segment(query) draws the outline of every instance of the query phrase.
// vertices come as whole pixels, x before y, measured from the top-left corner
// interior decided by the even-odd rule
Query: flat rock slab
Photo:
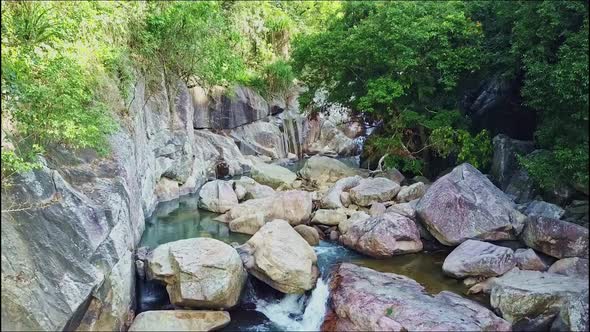
[[[222,311],[208,311],[186,310],[160,310],[156,311],[148,311],[140,313],[133,322],[128,331],[212,331],[217,330],[229,324],[230,320],[230,316],[228,312]]]
[[[495,245],[490,243],[474,240],[467,240],[453,250],[446,258],[443,264],[443,271],[447,274],[454,277],[461,278],[472,276],[477,276],[490,277],[502,275],[512,269],[515,265],[514,254],[512,249]]]
[[[382,273],[366,268],[347,263],[341,263],[336,269],[330,283],[330,308],[322,327],[322,331],[485,331],[510,331],[511,327],[509,323],[498,317],[491,311],[477,303],[462,297],[454,293],[445,291],[435,295],[428,294],[422,286],[410,278],[392,273]]]
[[[416,207],[416,212],[418,217],[433,236],[444,245],[455,246],[469,239],[487,240],[487,241],[515,239],[522,229],[525,216],[515,209],[513,202],[484,175],[469,164],[465,163],[456,167],[448,174],[442,177],[429,187],[426,193],[419,201]]]
[[[352,188],[349,190],[351,201],[358,206],[369,206],[375,202],[385,202],[393,199],[400,190],[400,186],[395,182],[386,178],[379,177],[377,178],[367,178],[360,181],[359,185]]]

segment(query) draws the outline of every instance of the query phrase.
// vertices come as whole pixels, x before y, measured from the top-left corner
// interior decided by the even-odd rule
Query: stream
[[[317,255],[321,277],[313,290],[302,295],[284,295],[253,277],[249,276],[240,304],[229,311],[232,322],[221,331],[308,331],[319,330],[325,314],[329,293],[329,278],[332,267],[339,262],[349,262],[383,272],[390,272],[408,276],[424,286],[428,292],[435,294],[444,290],[451,291],[479,302],[488,307],[487,297],[467,295],[467,287],[459,280],[445,276],[441,268],[448,251],[423,252],[384,259],[374,259],[352,251],[337,243],[322,240],[314,249]],[[235,242],[242,244],[249,239],[250,235],[230,232],[226,224],[213,220],[218,214],[198,209],[198,193],[168,202],[160,203],[152,215],[146,221],[146,228],[139,245],[153,249],[159,245],[178,240],[197,237],[211,237],[227,243]],[[137,307],[136,314],[149,310],[172,309],[164,286],[153,281],[137,280]],[[358,167],[358,157],[341,160],[349,165]],[[285,166],[295,171],[301,167],[304,161]]]

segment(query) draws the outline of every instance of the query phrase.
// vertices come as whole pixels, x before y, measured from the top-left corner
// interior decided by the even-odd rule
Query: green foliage
[[[325,32],[306,36],[298,39],[293,54],[294,67],[297,73],[309,87],[308,95],[312,95],[320,88],[327,88],[329,101],[341,103],[357,111],[385,121],[385,130],[380,140],[373,140],[372,148],[380,153],[390,153],[391,163],[400,164],[402,159],[407,159],[408,166],[401,166],[416,170],[427,162],[434,149],[441,148],[441,154],[462,153],[459,159],[474,161],[478,158],[489,158],[471,144],[479,146],[483,137],[467,139],[462,131],[460,136],[455,130],[467,127],[464,118],[456,109],[461,84],[475,71],[480,68],[481,60],[479,54],[483,37],[481,27],[466,16],[463,4],[456,2],[351,2],[344,4],[342,14],[334,17]],[[439,138],[437,144],[431,144],[429,137],[434,133],[436,138],[448,130],[453,132],[452,144],[459,144],[457,148],[452,149]],[[487,160],[477,160],[478,165],[485,165]],[[468,145],[462,151],[460,144]]]
[[[260,75],[248,81],[242,82],[246,85],[249,85],[257,89],[261,94],[269,99],[276,97],[284,97],[286,93],[293,85],[295,78],[295,76],[290,65],[285,60],[278,60],[262,68]]]

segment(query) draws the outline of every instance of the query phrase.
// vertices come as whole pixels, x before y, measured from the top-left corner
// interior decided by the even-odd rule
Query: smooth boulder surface
[[[588,291],[588,280],[586,279],[545,272],[514,269],[500,277],[495,278],[491,284],[490,302],[492,307],[501,314],[503,318],[512,323],[514,330],[530,329],[535,330],[547,330],[554,318],[571,297],[576,297]],[[586,320],[588,314],[586,311]]]
[[[250,177],[243,176],[237,180],[233,180],[233,183],[237,186],[244,187],[245,193],[243,199],[245,200],[261,198],[272,196],[275,194],[275,190],[269,186],[260,184]]]
[[[363,211],[357,211],[353,213],[352,213],[348,219],[338,224],[338,229],[342,235],[343,234],[346,233],[350,227],[354,224],[359,221],[362,221],[371,217],[371,216]]]
[[[520,248],[515,251],[514,256],[515,261],[518,268],[522,270],[526,270],[545,271],[549,268],[549,264],[542,258],[532,249],[524,249]]]
[[[225,213],[232,207],[238,204],[238,198],[233,188],[231,183],[221,180],[215,180],[206,183],[202,186],[199,192],[199,207],[209,211],[220,213]]]
[[[467,240],[453,250],[446,258],[443,264],[443,271],[447,274],[458,278],[462,278],[470,276],[476,276],[491,277],[501,275],[514,268],[515,264],[514,255],[512,249],[498,246],[490,243],[474,240]]]
[[[510,324],[479,304],[448,291],[441,292],[433,296],[428,293],[425,288],[413,280],[404,276],[391,273],[382,273],[366,268],[347,263],[342,263],[337,267],[330,283],[330,308],[322,327],[322,331],[479,331],[510,331]]]
[[[154,279],[164,281],[172,303],[178,306],[209,309],[230,308],[237,304],[247,276],[242,264],[240,257],[235,249],[221,241],[209,238],[194,238],[172,242],[158,246],[151,254],[148,260],[149,276]]]
[[[312,246],[316,246],[318,245],[320,240],[320,236],[317,230],[313,227],[305,225],[298,225],[294,227],[294,230],[298,233]]]
[[[333,183],[343,178],[357,175],[355,170],[347,166],[347,165],[336,159],[322,156],[315,155],[308,159],[305,164],[299,172],[302,178],[309,181],[314,181],[319,184],[324,183]]]
[[[572,223],[556,219],[541,217],[528,217],[523,231],[521,236],[522,240],[527,246],[551,256],[559,259],[569,257],[588,257],[588,229]]]
[[[572,276],[577,276],[583,278],[588,278],[589,274],[589,268],[588,259],[576,257],[568,258],[561,259],[557,261],[549,267],[548,272],[553,273]]]
[[[351,201],[358,206],[369,206],[375,202],[383,202],[391,200],[397,195],[401,187],[395,182],[386,178],[379,177],[377,178],[367,178],[360,181],[359,185],[352,188],[349,190]]]
[[[267,223],[243,245],[237,248],[244,264],[249,273],[279,291],[290,294],[294,293],[299,294],[311,289],[315,286],[318,275],[318,270],[316,264],[317,258],[313,249],[304,238],[296,232],[286,220],[277,219]]]
[[[254,234],[265,224],[264,213],[255,213],[236,218],[229,221],[228,225],[231,231],[234,232],[246,234]]]
[[[372,204],[370,208],[369,213],[372,216],[378,216],[382,215],[386,212],[386,208],[384,204],[382,203],[376,202]]]
[[[258,161],[254,163],[251,172],[252,178],[259,183],[263,185],[267,185],[275,189],[281,186],[285,186],[289,187],[297,178],[296,174],[292,172],[288,169],[284,167],[278,165],[272,164],[267,164],[263,162]]]
[[[406,202],[412,201],[412,200],[421,198],[425,194],[426,190],[426,186],[423,182],[418,182],[411,185],[402,187],[401,188],[397,195],[396,200],[401,203]]]
[[[340,237],[340,241],[346,246],[365,254],[375,258],[418,252],[422,250],[423,245],[420,239],[420,233],[414,222],[410,219],[399,214],[393,213],[387,213],[380,216],[372,217],[355,222],[347,228],[345,233]]]
[[[409,202],[405,203],[402,203],[394,204],[390,206],[386,209],[386,212],[393,212],[401,214],[411,219],[415,219],[416,213],[415,208],[415,204],[413,204]]]
[[[140,313],[134,320],[128,331],[132,332],[137,331],[210,331],[218,330],[230,323],[230,316],[228,312],[224,311],[179,310],[157,310],[155,311],[148,311]]]
[[[525,216],[515,209],[512,201],[500,190],[491,183],[489,179],[471,165],[466,163],[456,167],[448,174],[440,178],[430,186],[426,193],[419,201],[416,207],[417,216],[436,239],[443,244],[453,246],[460,244],[468,239],[489,240],[504,240],[515,239],[522,229]]]
[[[339,224],[347,219],[347,215],[344,212],[337,210],[318,209],[314,214],[312,219],[312,223],[316,224],[320,224],[333,226]]]
[[[347,191],[354,187],[358,185],[362,179],[360,176],[354,176],[350,177],[347,177],[339,180],[328,190],[324,196],[321,201],[321,207],[327,209],[335,209],[342,208],[349,205],[350,201],[345,198],[344,200],[341,198],[343,193],[347,193]]]
[[[240,218],[258,218],[258,214],[262,214],[265,223],[274,219],[282,219],[286,220],[293,226],[307,222],[311,218],[312,206],[312,199],[309,192],[296,190],[281,192],[277,192],[272,196],[268,196],[263,198],[247,200],[235,206],[227,212],[226,220],[231,223],[231,221]]]

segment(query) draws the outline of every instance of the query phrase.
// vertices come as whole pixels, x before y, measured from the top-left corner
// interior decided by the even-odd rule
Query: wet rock
[[[514,256],[515,261],[518,268],[522,270],[545,271],[550,267],[547,261],[539,256],[533,249],[524,249],[520,248],[515,251]]]
[[[261,162],[255,162],[252,168],[251,174],[253,179],[259,183],[265,185],[267,185],[275,189],[281,186],[291,187],[290,186],[297,178],[296,174],[284,167],[272,164],[268,164]]]
[[[318,245],[320,240],[320,236],[316,228],[310,226],[304,225],[298,225],[294,227],[294,230],[298,233],[312,246],[316,246]]]
[[[554,317],[558,315],[561,309],[570,297],[576,297],[588,291],[588,281],[583,279],[551,273],[515,269],[499,277],[495,278],[491,285],[490,303],[493,308],[501,314],[503,318],[512,323],[514,330],[546,330],[550,327]]]
[[[564,258],[557,261],[549,267],[547,272],[554,273],[571,276],[576,276],[582,278],[588,278],[589,274],[589,270],[588,259],[581,258],[577,257],[572,257],[570,258]]]
[[[318,183],[333,183],[343,178],[354,176],[356,175],[356,171],[340,161],[336,159],[322,156],[313,156],[307,160],[305,164],[299,173],[303,179],[310,181],[314,181]]]
[[[376,202],[372,204],[371,203],[371,207],[369,211],[369,214],[374,217],[375,216],[379,216],[384,214],[386,210],[386,208],[384,204],[382,203]]]
[[[330,308],[322,327],[322,331],[426,331],[430,330],[449,331],[510,331],[510,324],[497,316],[491,311],[477,303],[450,292],[444,291],[432,296],[418,283],[407,277],[391,273],[382,273],[369,269],[346,263],[342,263],[337,267],[330,283]]]
[[[243,245],[238,248],[244,265],[250,274],[274,288],[284,293],[302,293],[314,287],[318,276],[318,272],[316,264],[317,258],[314,251],[307,241],[292,228],[286,220],[277,219],[267,223]]]
[[[469,276],[476,276],[491,277],[501,275],[514,268],[515,264],[513,251],[509,248],[497,246],[490,243],[474,240],[467,240],[453,250],[446,258],[443,264],[443,271],[447,274],[459,278],[463,278]]]
[[[349,191],[352,202],[357,205],[362,206],[368,206],[375,202],[384,202],[390,200],[396,196],[400,189],[400,187],[397,183],[385,178],[368,178],[360,181],[359,185],[355,186]]]
[[[149,274],[152,279],[161,280],[167,284],[167,290],[172,304],[185,307],[212,309],[231,308],[237,304],[247,276],[239,256],[235,249],[221,241],[209,238],[194,238],[176,241],[161,245],[154,249],[149,261]]]
[[[501,134],[493,138],[494,153],[493,154],[491,172],[492,176],[497,180],[501,187],[499,188],[506,189],[512,176],[520,167],[517,158],[517,154],[525,155],[533,151],[534,147],[534,143],[531,141],[524,141],[513,139],[505,135]]]
[[[231,183],[221,180],[214,180],[203,185],[199,192],[199,207],[209,211],[220,213],[225,213],[232,207],[238,204],[238,198],[232,187]]]
[[[362,211],[358,211],[353,213],[352,213],[350,217],[345,221],[343,221],[338,224],[338,228],[341,234],[343,234],[347,232],[350,227],[351,226],[355,223],[369,218],[371,217],[370,215]]]
[[[471,165],[465,163],[458,166],[450,173],[442,177],[429,187],[426,193],[419,201],[416,207],[417,216],[432,235],[441,243],[447,245],[457,245],[468,239],[491,240],[499,240],[514,239],[522,229],[525,216],[515,209],[511,200],[481,173]]]
[[[556,219],[560,219],[564,215],[565,211],[557,205],[542,201],[535,200],[530,202],[526,204],[521,208],[521,212],[528,216],[535,216],[551,218]]]
[[[421,182],[418,182],[411,185],[402,187],[395,198],[399,202],[408,202],[417,199],[421,198],[426,192],[426,188],[425,184]]]
[[[311,217],[312,203],[310,192],[296,190],[281,192],[277,192],[272,196],[261,198],[247,200],[235,206],[228,211],[227,221],[230,221],[242,217],[254,216],[261,213],[265,222],[275,219],[282,219],[286,220],[293,225],[297,225],[308,221]]]
[[[335,209],[350,205],[350,200],[347,191],[354,187],[358,185],[362,179],[360,176],[353,176],[340,179],[329,189],[323,197],[321,203],[322,208],[331,209]]]
[[[337,225],[341,222],[347,220],[347,215],[343,212],[339,210],[334,210],[320,209],[315,212],[312,219],[312,223],[328,225]]]
[[[560,220],[542,217],[528,217],[521,237],[523,242],[528,246],[536,250],[556,258],[575,257],[588,257],[588,229],[575,224]]]
[[[410,219],[404,216],[393,213],[387,213],[381,216],[373,217],[352,223],[341,236],[340,241],[346,246],[372,257],[388,257],[396,255],[419,252],[423,249],[419,231],[414,222]]]
[[[133,322],[128,331],[210,331],[217,330],[229,324],[230,320],[230,316],[228,312],[224,311],[179,310],[158,310],[156,311],[148,311],[140,313]]]

